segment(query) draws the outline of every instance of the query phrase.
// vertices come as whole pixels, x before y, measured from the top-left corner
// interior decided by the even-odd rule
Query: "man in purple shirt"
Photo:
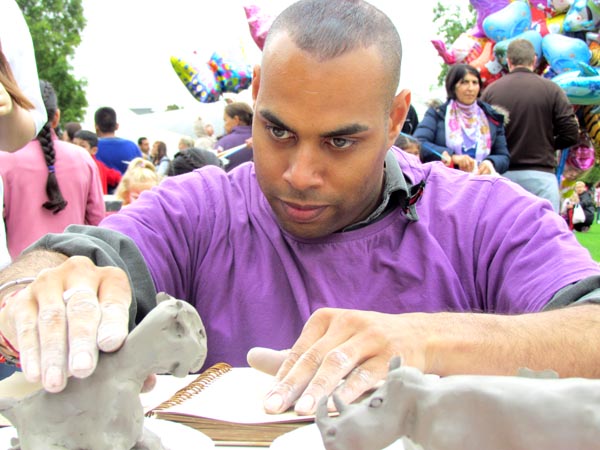
[[[289,7],[274,21],[264,48],[262,66],[255,68],[252,87],[255,104],[253,127],[254,162],[227,173],[211,166],[165,181],[118,215],[109,216],[99,227],[72,227],[65,233],[45,237],[0,275],[0,284],[26,276],[36,277],[31,284],[13,283],[0,291],[0,299],[8,299],[0,314],[0,331],[20,352],[24,372],[29,380],[41,380],[48,391],[61,391],[67,382],[67,372],[82,378],[94,371],[98,350],[114,351],[151,306],[156,290],[193,302],[206,325],[209,346],[207,364],[222,360],[238,366],[245,363],[246,353],[252,366],[277,373],[277,382],[264,404],[268,412],[281,412],[298,399],[295,409],[302,414],[314,411],[316,400],[336,389],[343,402],[353,400],[386,376],[389,358],[400,354],[408,364],[441,375],[458,373],[515,374],[518,368],[554,369],[564,376],[600,376],[597,346],[600,339],[600,270],[547,202],[539,200],[506,179],[455,172],[438,163],[424,164],[392,147],[409,108],[410,92],[397,92],[401,54],[400,37],[388,17],[362,0],[303,0]]]

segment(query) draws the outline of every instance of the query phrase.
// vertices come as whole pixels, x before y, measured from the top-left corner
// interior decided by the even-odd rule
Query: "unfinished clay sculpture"
[[[97,367],[93,374],[84,379],[70,378],[65,389],[59,393],[55,394],[40,390],[29,396],[19,400],[7,398],[0,399],[0,412],[16,427],[19,442],[13,444],[22,450],[60,449],[71,450],[98,450],[129,449],[162,450],[163,446],[159,438],[144,428],[144,414],[139,395],[145,379],[153,373],[169,373],[181,377],[200,369],[206,357],[206,336],[203,324],[195,308],[186,302],[170,298],[162,301],[164,294],[158,294],[159,303],[130,334],[119,352],[100,354]]]
[[[340,415],[334,418],[327,415],[326,397],[319,404],[316,419],[326,450],[379,450],[404,437],[426,450],[528,450],[533,449],[556,450],[586,450],[600,447],[600,380],[573,378],[560,379],[543,377],[458,375],[439,378],[429,377],[413,367],[400,367],[400,358],[395,358],[390,365],[390,371],[384,384],[365,400],[357,404],[345,405],[334,395],[334,401]]]

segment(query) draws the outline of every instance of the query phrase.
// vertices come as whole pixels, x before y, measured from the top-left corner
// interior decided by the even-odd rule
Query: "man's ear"
[[[388,147],[392,146],[401,131],[409,109],[411,98],[411,92],[404,88],[393,100],[390,112],[390,117],[388,135]]]
[[[256,103],[256,101],[258,94],[260,83],[260,67],[259,65],[255,65],[253,69],[252,88],[252,98],[254,103]]]

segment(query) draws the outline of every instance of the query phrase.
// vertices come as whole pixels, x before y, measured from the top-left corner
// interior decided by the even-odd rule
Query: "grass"
[[[575,236],[581,245],[588,249],[593,259],[600,262],[600,224],[598,224],[594,221],[588,232],[583,233],[574,231]]]

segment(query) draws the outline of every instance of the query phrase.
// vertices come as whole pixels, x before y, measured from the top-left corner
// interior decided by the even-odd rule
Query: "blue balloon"
[[[578,63],[579,69],[566,72],[551,79],[564,90],[570,102],[577,105],[596,105],[600,104],[600,74],[598,70],[585,63]]]
[[[483,21],[482,26],[484,32],[488,38],[496,42],[511,38],[516,36],[531,28],[532,18],[531,10],[527,2],[515,1],[500,10],[487,16]]]
[[[580,69],[579,63],[589,64],[592,55],[591,51],[585,41],[581,39],[571,37],[559,34],[547,34],[542,41],[542,51],[544,56],[554,71],[559,74],[569,71]]]
[[[494,53],[497,59],[503,66],[507,66],[506,54],[508,46],[514,39],[525,39],[532,43],[536,53],[538,63],[541,59],[542,55],[542,37],[538,30],[528,30],[512,38],[506,39],[496,43],[494,47]]]

